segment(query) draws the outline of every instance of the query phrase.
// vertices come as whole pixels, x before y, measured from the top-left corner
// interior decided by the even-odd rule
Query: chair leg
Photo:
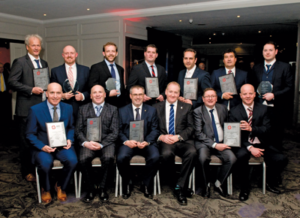
[[[263,167],[263,188],[262,186],[263,190],[262,189],[264,195],[266,192],[266,165],[264,161],[262,165]]]
[[[192,184],[191,185],[192,181],[192,174],[193,176],[192,172],[189,177],[189,186],[187,187],[191,188]]]
[[[194,195],[196,193],[195,190],[196,192],[195,187],[195,166],[193,169],[192,175],[193,173],[193,187]]]
[[[83,172],[79,171],[79,178],[78,191],[78,197],[76,198],[80,198],[81,196],[81,192],[82,178],[82,173]]]
[[[122,196],[122,190],[123,192],[122,187],[122,178],[120,174],[119,175],[119,186],[120,192],[120,196]]]
[[[118,197],[118,192],[119,178],[119,172],[117,166],[116,167],[116,178],[115,193],[115,197]]]
[[[162,194],[161,193],[160,180],[159,171],[157,171],[157,176],[156,174],[157,182],[158,190],[158,194]]]
[[[36,183],[37,187],[38,201],[39,203],[43,202],[41,200],[41,192],[39,180],[38,168],[36,167],[35,166],[36,176]]]
[[[228,176],[227,181],[227,186],[228,194],[231,195],[233,194],[232,185],[232,173]]]
[[[75,197],[78,198],[78,182],[77,171],[74,171],[74,177],[75,191]]]
[[[156,175],[154,178],[154,188],[153,192],[154,190],[154,195],[156,195],[157,184],[156,183]]]

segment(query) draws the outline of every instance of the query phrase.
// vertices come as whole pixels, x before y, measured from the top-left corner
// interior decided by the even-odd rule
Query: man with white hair
[[[41,59],[39,55],[42,49],[42,38],[37,34],[26,35],[25,42],[26,48],[28,52],[25,56],[18,58],[14,60],[8,80],[8,84],[12,89],[17,91],[16,114],[16,119],[19,124],[20,143],[19,141],[20,148],[21,170],[22,176],[26,178],[27,181],[35,181],[35,178],[33,174],[34,170],[34,167],[31,163],[30,147],[26,139],[25,134],[26,123],[29,109],[32,106],[42,102],[42,95],[44,91],[41,87],[35,87],[33,76],[33,70],[37,68],[44,68],[48,67],[47,62]]]

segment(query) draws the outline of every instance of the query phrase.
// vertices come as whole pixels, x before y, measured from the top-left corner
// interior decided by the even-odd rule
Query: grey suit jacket
[[[32,106],[42,102],[42,94],[38,95],[32,94],[31,93],[34,86],[33,71],[34,67],[28,54],[24,56],[14,60],[11,70],[11,73],[9,74],[8,83],[11,89],[17,91],[16,114],[18,116],[27,117],[29,109]],[[48,67],[47,62],[41,59],[40,60],[43,68]]]
[[[111,105],[107,103],[105,103],[100,115],[102,124],[102,138],[100,143],[104,146],[102,147],[111,146],[115,146],[116,141],[118,137],[119,131],[119,120],[118,111],[117,107]],[[87,127],[87,119],[89,118],[93,118],[97,117],[94,110],[92,102],[90,102],[80,107],[78,113],[75,133],[80,145],[84,142],[89,140],[86,139]]]
[[[201,105],[201,106],[195,109],[193,113],[194,117],[195,137],[196,140],[205,145],[208,147],[213,147],[211,146],[215,143],[214,138],[214,132],[213,130],[211,118],[205,106],[206,105]],[[220,123],[223,129],[224,122],[226,122],[227,121],[228,113],[227,109],[225,105],[216,103],[215,107],[216,107],[217,112]],[[199,149],[200,145],[197,143],[195,143],[196,148]]]

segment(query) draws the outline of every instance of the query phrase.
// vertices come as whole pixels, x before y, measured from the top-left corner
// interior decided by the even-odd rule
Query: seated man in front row
[[[249,181],[249,165],[248,163],[251,156],[258,157],[263,156],[267,166],[267,190],[274,193],[279,194],[279,190],[275,188],[276,184],[281,173],[288,162],[286,157],[272,145],[269,144],[270,140],[268,133],[271,126],[267,111],[267,106],[254,102],[254,100],[256,93],[253,86],[249,84],[246,84],[241,87],[240,95],[242,102],[230,110],[229,122],[240,122],[240,126],[242,131],[241,136],[241,148],[232,148],[232,149],[236,156],[237,160],[235,166],[237,166],[239,175],[241,179],[241,190],[239,198],[242,202],[248,199],[250,186]]]
[[[34,164],[37,165],[40,175],[42,190],[41,198],[44,203],[48,203],[52,200],[50,192],[50,171],[51,171],[54,159],[60,160],[64,166],[61,176],[55,186],[57,193],[57,198],[61,201],[65,201],[67,197],[65,190],[77,164],[77,158],[74,147],[71,145],[74,141],[73,111],[72,106],[68,104],[60,102],[62,97],[62,87],[57,83],[49,83],[46,94],[48,100],[33,106],[30,108],[28,117],[26,135],[27,138],[33,146],[32,152]],[[47,135],[46,122],[64,122],[65,130],[66,131],[67,145],[62,148],[54,148],[50,147]]]
[[[187,201],[186,197],[192,197],[193,192],[187,188],[188,186],[189,177],[194,167],[197,155],[196,154],[196,150],[194,146],[193,134],[194,130],[193,128],[192,105],[177,100],[179,99],[180,93],[180,85],[176,82],[170,82],[167,86],[165,93],[166,95],[166,100],[154,105],[156,109],[159,120],[159,125],[160,135],[158,139],[160,146],[162,161],[162,165],[167,172],[173,172],[172,177],[175,173],[175,167],[174,163],[175,159],[175,155],[182,157],[182,164],[179,178],[175,185],[174,194],[180,205],[187,205]]]
[[[229,176],[233,165],[236,161],[236,157],[230,149],[232,149],[227,145],[222,143],[223,141],[223,130],[224,122],[226,122],[228,117],[228,111],[225,105],[220,104],[216,103],[218,98],[217,93],[213,88],[205,88],[202,99],[205,104],[199,107],[194,110],[194,114],[195,142],[195,146],[198,151],[199,159],[204,182],[204,186],[202,190],[202,196],[206,198],[210,198],[210,177],[209,164],[211,160],[211,154],[215,154],[219,158],[221,159],[223,163],[217,176],[217,179],[215,183],[215,189],[221,196],[226,197],[227,195],[227,190],[225,185],[227,177]]]
[[[155,108],[143,103],[144,96],[145,92],[143,86],[135,85],[130,88],[130,97],[133,102],[119,109],[119,134],[120,144],[117,153],[117,165],[123,181],[123,198],[126,199],[130,197],[131,191],[128,187],[130,176],[130,161],[133,156],[138,155],[145,157],[146,165],[144,170],[143,181],[144,196],[148,198],[153,198],[153,180],[158,170],[159,158],[159,151],[156,142],[159,133],[157,115]],[[140,120],[144,120],[144,133],[143,131],[144,141],[140,142],[130,139],[130,121],[138,121]]]
[[[119,120],[117,107],[111,105],[105,102],[106,93],[103,87],[99,85],[96,85],[92,87],[90,96],[93,101],[84,105],[79,108],[77,124],[76,125],[76,135],[78,139],[80,147],[80,153],[79,157],[80,167],[83,177],[87,184],[87,195],[83,198],[83,202],[88,203],[93,200],[95,195],[94,190],[94,178],[91,163],[96,156],[100,157],[102,167],[102,177],[100,185],[99,197],[102,202],[108,201],[108,195],[106,191],[108,174],[109,176],[109,171],[114,163],[115,147],[115,143],[118,137],[119,129]],[[95,118],[101,116],[102,129],[100,142],[90,141],[86,138],[87,132],[88,118]]]

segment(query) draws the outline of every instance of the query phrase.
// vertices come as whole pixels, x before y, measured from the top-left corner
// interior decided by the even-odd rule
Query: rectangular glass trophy
[[[224,142],[222,142],[230,147],[241,147],[241,134],[240,123],[238,122],[225,122],[224,125]]]
[[[77,81],[75,81],[73,88],[70,83],[69,79],[66,79],[63,84],[63,92],[66,93],[70,93],[77,94],[77,92],[79,89],[79,85]]]
[[[110,78],[105,82],[106,88],[107,90],[111,91],[112,90],[116,90],[116,82],[117,82],[115,78]]]
[[[145,89],[146,87],[146,92],[147,96],[152,98],[156,98],[160,95],[159,92],[159,81],[157,77],[146,77],[145,80],[145,85],[146,83]]]
[[[67,146],[66,132],[65,129],[64,122],[46,122],[47,136],[48,136],[49,146],[53,148],[58,147],[62,147]]]
[[[222,76],[219,77],[219,80],[222,93],[229,92],[233,93],[233,95],[237,95],[238,94],[237,92],[234,76],[231,72],[231,74],[229,74]]]
[[[47,87],[50,81],[49,72],[48,68],[41,68],[37,69],[33,69],[34,86],[36,87],[40,87],[41,88],[45,91],[47,90]]]
[[[88,118],[87,121],[87,130],[86,137],[88,141],[101,142],[102,128],[102,126],[101,117],[98,117],[94,118]]]
[[[183,97],[187,99],[193,100],[197,100],[198,86],[198,78],[185,78],[184,80]]]
[[[131,120],[130,125],[129,140],[134,140],[139,142],[143,142],[144,140],[144,120],[139,120],[141,121],[132,121]]]
[[[271,93],[273,91],[273,87],[271,83],[268,81],[262,81],[259,85],[257,89],[258,94],[261,99],[263,95],[267,93]]]

